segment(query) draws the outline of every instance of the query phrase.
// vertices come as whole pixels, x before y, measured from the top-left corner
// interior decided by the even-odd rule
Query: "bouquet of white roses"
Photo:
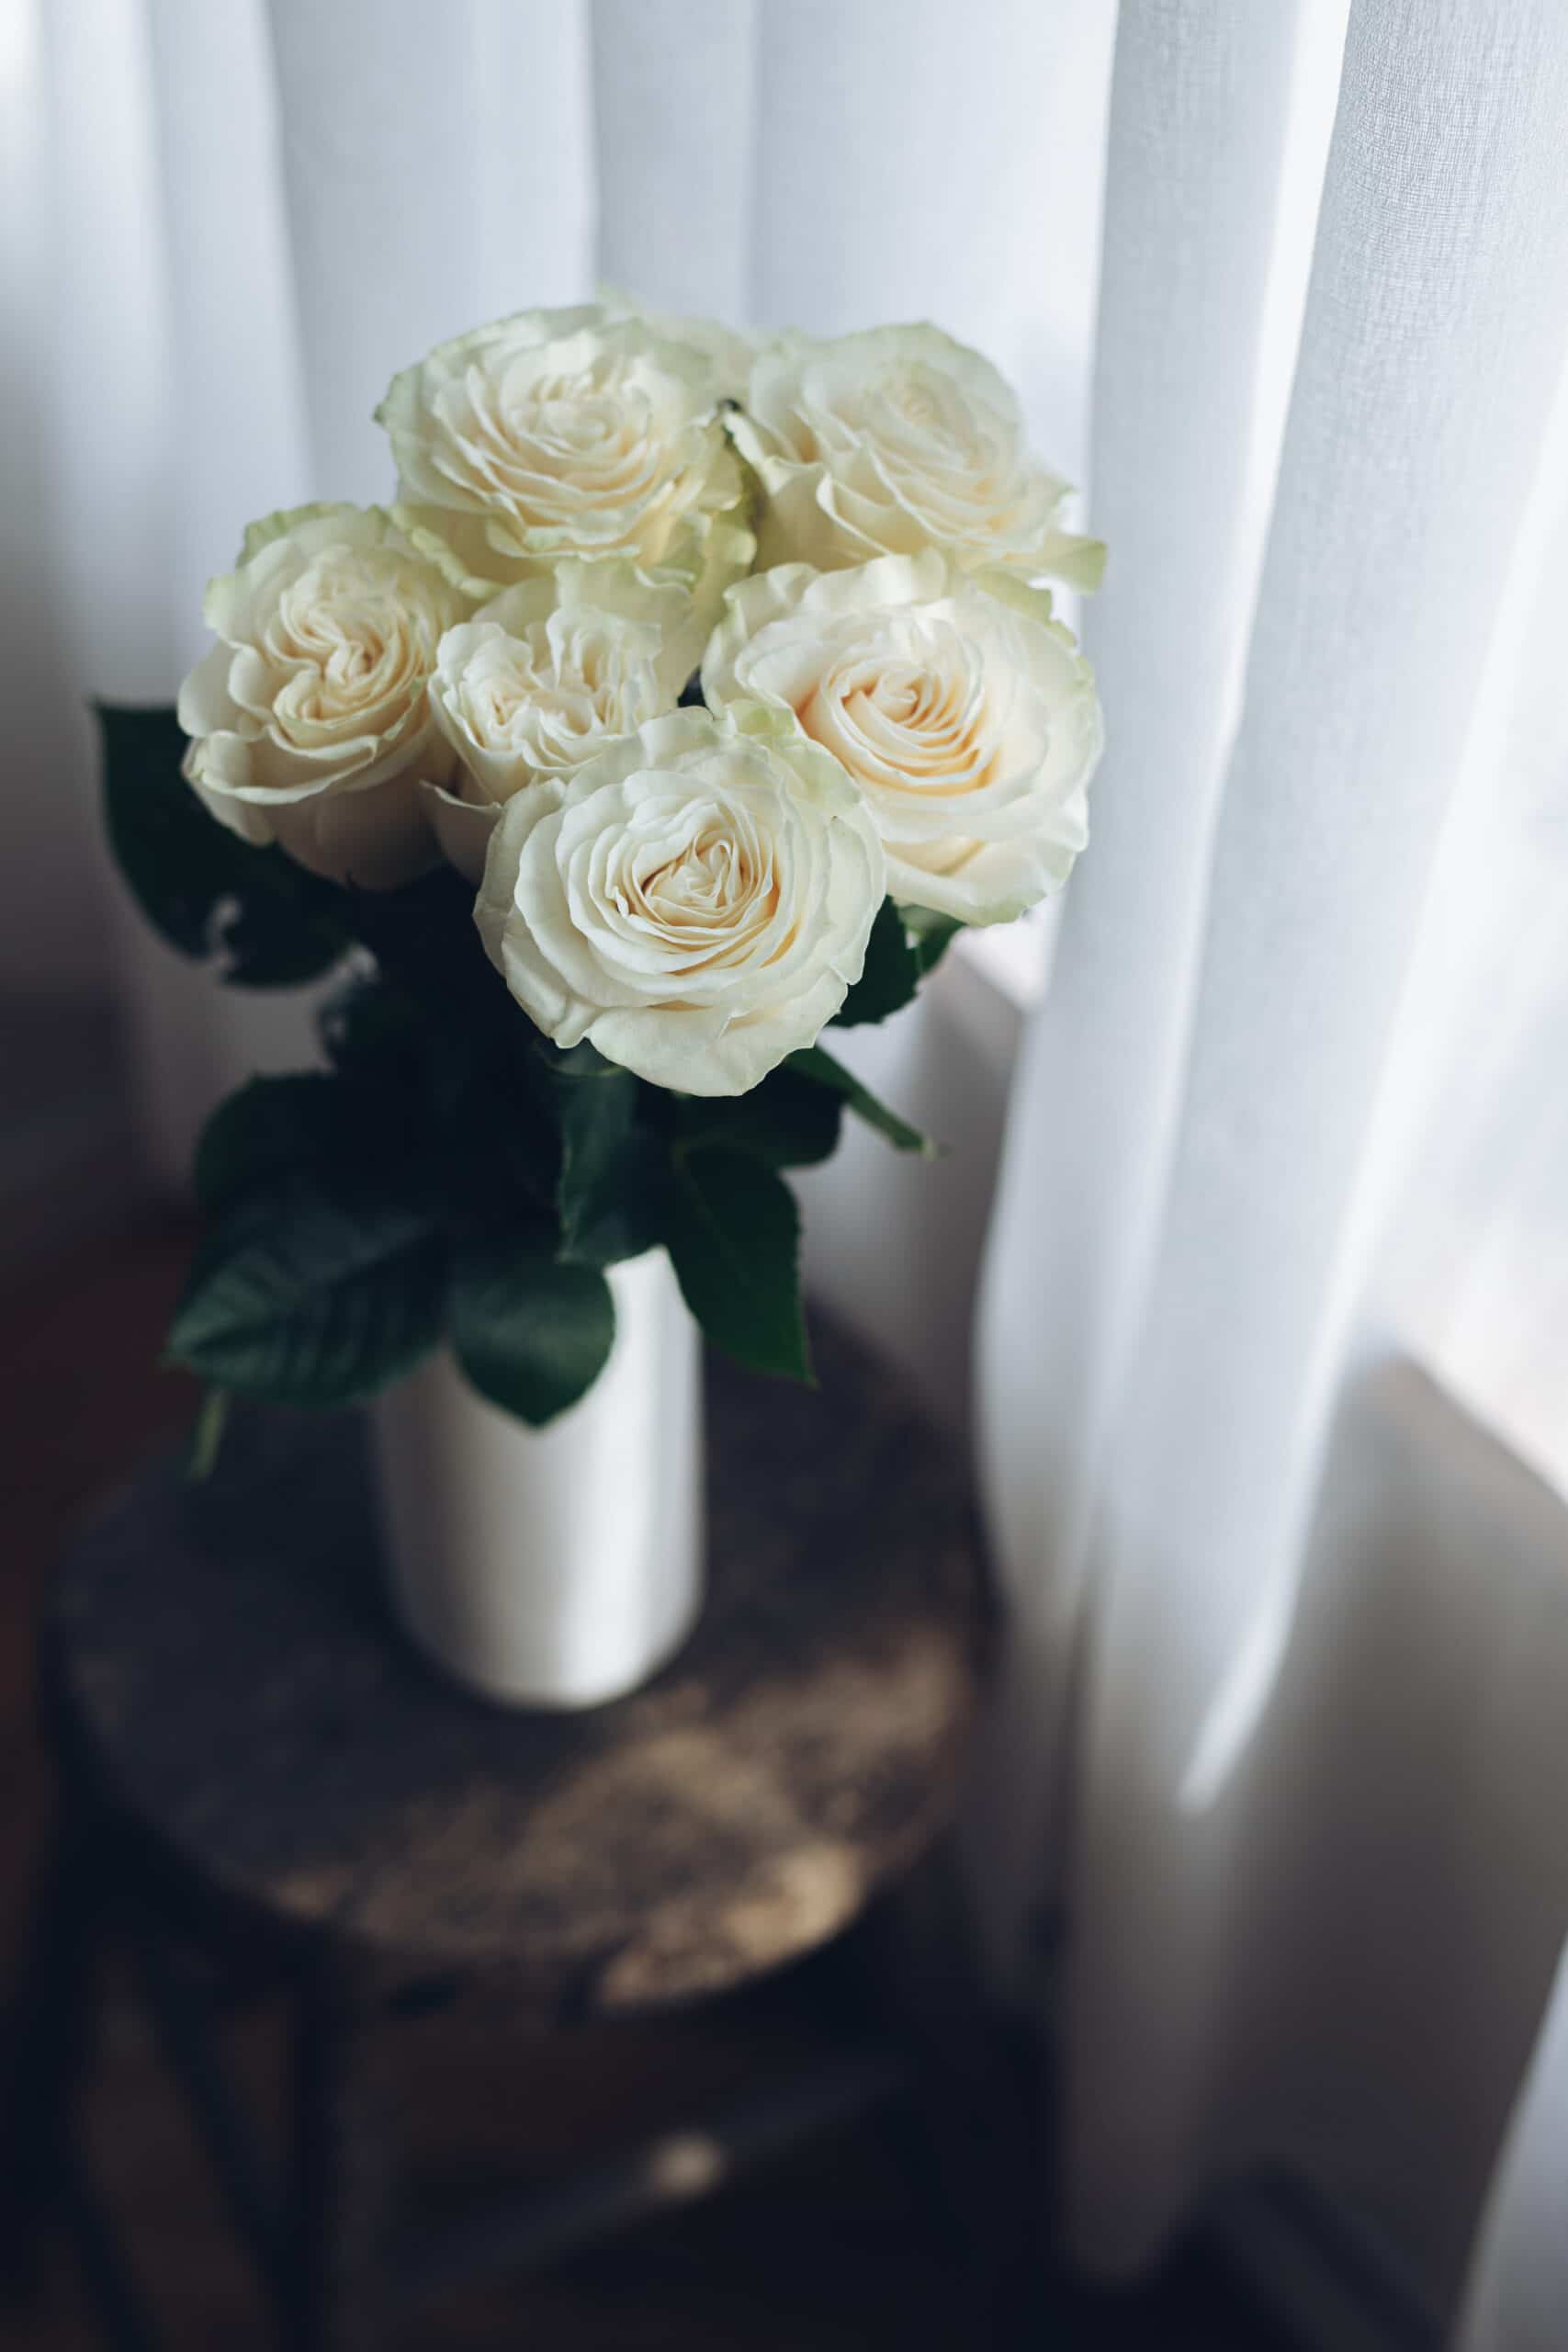
[[[321,504],[264,517],[204,605],[215,641],[169,711],[104,710],[108,823],[124,875],[166,939],[260,988],[341,975],[322,1013],[323,1069],[253,1081],[219,1107],[200,1140],[194,1177],[209,1226],[170,1333],[170,1354],[220,1390],[314,1405],[367,1396],[446,1338],[481,1394],[536,1425],[570,1405],[593,1382],[615,1336],[606,1267],[662,1244],[706,1333],[745,1365],[809,1376],[798,1288],[798,1213],[782,1171],[824,1159],[848,1111],[907,1150],[923,1140],[865,1091],[820,1040],[837,1027],[880,1020],[908,1002],[958,927],[1011,921],[1063,882],[1086,837],[1086,787],[1101,743],[1094,682],[1044,583],[1094,584],[1102,550],[1062,527],[1065,487],[1029,456],[1010,391],[986,361],[929,326],[744,343],[709,323],[657,320],[615,304],[519,314],[441,346],[395,379],[381,408],[398,488],[386,508]]]

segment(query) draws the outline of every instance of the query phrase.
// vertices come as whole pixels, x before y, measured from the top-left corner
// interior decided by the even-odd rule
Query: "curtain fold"
[[[983,348],[1013,380],[1050,462],[1077,473],[1085,416],[1083,360],[1091,320],[1094,248],[1101,187],[1105,60],[1114,17],[1113,0],[1067,6],[1059,0],[979,0],[957,12],[950,0],[793,0],[786,6],[761,7],[757,47],[750,315],[761,322],[834,334],[880,321],[928,316]]]
[[[393,374],[435,343],[510,309],[581,300],[592,281],[591,112],[585,10],[576,0],[520,11],[498,0],[448,0],[434,40],[425,0],[268,0],[300,358],[310,430],[310,496],[372,502],[388,496],[386,444],[371,414]]]
[[[1235,748],[1209,855],[1190,834],[1183,865],[1087,860],[1017,1116],[1044,1135],[1054,1105],[1099,1105],[1091,1072],[1144,1052],[1116,956],[1142,964],[1152,891],[1171,890],[1157,930],[1201,941],[1179,1092],[1170,1064],[1181,1026],[1179,956],[1162,967],[1174,994],[1151,1083],[1085,1166],[1078,1136],[1010,1170],[989,1287],[987,1396],[994,1415],[1006,1382],[1049,1384],[1036,1408],[1066,1501],[1023,1519],[1017,1466],[991,1434],[994,1487],[1019,1576],[1059,1574],[1046,1542],[1064,1525],[1067,1562],[1085,1538],[1092,1598],[1079,1741],[1070,1971],[1069,2192],[1079,2244],[1111,2264],[1145,2256],[1235,2139],[1221,2100],[1224,2012],[1235,1996],[1247,1754],[1290,1631],[1297,1555],[1357,1289],[1380,1080],[1431,861],[1562,358],[1568,218],[1560,136],[1568,103],[1568,18],[1549,5],[1510,9],[1493,0],[1358,0],[1353,12]],[[1213,705],[1160,707],[1154,664],[1134,747],[1224,732]],[[1191,607],[1185,548],[1140,546],[1140,595]],[[1172,21],[1165,9],[1128,6],[1118,65]],[[1145,167],[1162,173],[1179,146],[1179,76]],[[1001,1303],[1053,1337],[1030,1354],[1002,1347]],[[1193,8],[1180,36],[1189,59],[1239,10]],[[1166,440],[1150,435],[1141,464],[1147,496],[1168,497]],[[1104,673],[1115,679],[1117,612],[1109,603],[1098,648]],[[1092,1183],[1116,1204],[1091,1239],[1081,1220]],[[1107,238],[1108,320],[1115,332],[1114,239]],[[1108,379],[1127,356],[1112,343],[1100,390],[1116,417]],[[1177,440],[1178,466],[1218,453]],[[1212,794],[1201,767],[1183,797]],[[1093,1034],[1066,1035],[1075,1008]]]
[[[1093,518],[1113,550],[1105,585],[1084,623],[1111,724],[1092,810],[1093,849],[1068,894],[1046,999],[1034,1016],[1019,1060],[978,1319],[979,1431],[989,1522],[1014,1614],[1013,1647],[986,1790],[986,1895],[1002,1941],[1038,1883],[1062,1762],[1066,1689],[1098,1478],[1151,1252],[1173,1140],[1212,830],[1242,658],[1261,522],[1250,435],[1292,86],[1296,10],[1215,6],[1211,0],[1129,0],[1121,12],[1112,79],[1094,405]],[[1021,1742],[1032,1751],[1027,1775],[1016,1771]]]
[[[734,322],[750,317],[751,157],[755,136],[757,0],[670,0],[654,11],[638,0],[594,0],[592,16],[592,78],[598,198],[597,270],[602,279],[656,308],[677,312],[705,311]]]

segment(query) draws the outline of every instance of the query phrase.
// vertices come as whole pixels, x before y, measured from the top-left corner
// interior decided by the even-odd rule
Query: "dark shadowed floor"
[[[908,2140],[896,2110],[741,2178],[706,2201],[513,2286],[453,2301],[411,2343],[458,2352],[529,2343],[554,2352],[979,2352],[961,2287],[903,2165]],[[189,1246],[186,1227],[150,1222],[11,1282],[0,1307],[0,1962],[16,1951],[50,1793],[31,1715],[31,1623],[38,1595],[63,1532],[149,1448],[183,1430],[194,1407],[189,1385],[154,1368],[161,1330]],[[422,2173],[443,2182],[497,2169],[546,2181],[575,2156],[665,2124],[681,2105],[789,2064],[814,2032],[810,1973],[659,2028],[603,2029],[530,2050],[485,2022],[437,2016],[399,2028],[400,2095]],[[99,2177],[173,2352],[248,2352],[269,2342],[175,2102],[160,2078],[137,2012],[113,1997],[91,2105],[90,2140]],[[1059,2282],[1046,2345],[1074,2352],[1288,2352],[1213,2266],[1192,2255],[1137,2295],[1111,2297]],[[23,2352],[85,2352],[95,2341],[65,2262],[57,2260],[35,2311],[0,2316],[0,2341]],[[234,2061],[265,2114],[273,2110],[281,2054],[276,2019],[262,2012],[235,2030]]]

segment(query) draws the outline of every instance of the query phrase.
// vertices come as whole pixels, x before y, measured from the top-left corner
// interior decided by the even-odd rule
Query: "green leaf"
[[[197,1201],[209,1216],[216,1215],[248,1194],[279,1189],[302,1171],[327,1172],[362,1138],[358,1111],[360,1090],[325,1072],[254,1079],[226,1098],[209,1117],[197,1143],[192,1174]]]
[[[397,1203],[352,1208],[297,1192],[243,1200],[217,1220],[198,1250],[169,1333],[167,1355],[213,1385],[267,1400],[307,1406],[334,1406],[364,1398],[412,1367],[440,1336],[446,1268],[445,1242],[420,1211]]]
[[[220,955],[226,981],[258,987],[292,985],[315,978],[339,959],[347,943],[337,916],[334,888],[294,865],[278,851],[250,846],[211,818],[179,770],[186,742],[173,709],[99,705],[106,821],[116,861],[145,916],[170,945],[192,959]]]
[[[342,922],[342,895],[335,886],[297,865],[277,847],[255,848],[227,833],[202,811],[203,818],[234,845],[235,864],[213,927],[220,964],[219,977],[225,984],[262,988],[298,986],[324,975],[340,962],[351,944]]]
[[[897,1149],[916,1152],[927,1158],[936,1157],[936,1147],[912,1125],[886,1106],[844,1067],[818,1046],[795,1051],[787,1057],[786,1067],[840,1096],[847,1106],[886,1137]]]
[[[145,914],[169,943],[189,957],[208,954],[212,910],[230,885],[231,863],[221,832],[179,773],[186,742],[173,708],[137,708],[99,705],[96,711],[101,735],[106,815],[110,842],[121,870]]]
[[[473,888],[449,868],[439,868],[393,891],[344,890],[344,920],[389,980],[455,1033],[479,1030],[488,1036],[526,1020],[514,1006],[487,955],[474,922]]]
[[[561,1257],[598,1267],[641,1254],[660,1239],[662,1228],[662,1191],[668,1170],[664,1139],[641,1121],[645,1089],[634,1076],[592,1053],[591,1061],[582,1061],[579,1052],[557,1061],[550,1077],[560,1121],[561,1158],[557,1200],[561,1229]]]
[[[870,931],[863,975],[851,989],[834,1021],[835,1025],[850,1026],[880,1022],[907,1004],[916,993],[921,970],[907,937],[904,921],[892,899],[885,899]]]
[[[416,1006],[372,968],[351,971],[318,1009],[316,1026],[321,1044],[334,1069],[354,1080],[392,1086],[417,1086],[422,1082],[421,1057],[425,1034]]]
[[[817,1164],[829,1157],[840,1140],[843,1099],[820,1083],[785,1066],[777,1067],[747,1093],[737,1097],[680,1098],[674,1114],[676,1136],[688,1148],[711,1143],[753,1153],[776,1169]]]
[[[581,1397],[604,1366],[615,1340],[613,1299],[603,1273],[589,1266],[562,1264],[534,1241],[494,1236],[476,1240],[460,1255],[454,1273],[448,1309],[452,1341],[463,1372],[475,1387],[492,1403],[536,1427],[547,1422]]]
[[[923,979],[939,964],[952,941],[964,926],[957,918],[913,906],[901,906],[899,910],[919,978]]]
[[[737,1362],[750,1369],[808,1382],[811,1375],[798,1276],[799,1216],[795,1199],[782,1179],[754,1155],[716,1145],[675,1149],[665,1237],[685,1301],[710,1338]]]
[[[455,994],[436,952],[423,993],[415,996],[407,979],[390,981],[378,972],[351,978],[323,1010],[320,1024],[325,1048],[346,1081],[418,1115],[419,1132],[394,1148],[440,1163],[439,1193],[456,1220],[503,1226],[516,1213],[555,1215],[561,1154],[558,1112],[546,1070],[531,1048],[532,1030],[487,962],[469,922],[466,944],[479,952],[485,1006],[479,1018],[454,1018]],[[498,1003],[502,1018],[493,1024],[488,1018]]]
[[[197,1199],[209,1216],[220,1215],[240,1203],[263,1195],[278,1202],[291,1193],[327,1200],[346,1212],[393,1203],[423,1215],[433,1212],[444,1191],[424,1103],[409,1087],[376,1087],[325,1071],[254,1079],[224,1101],[209,1117],[197,1144],[193,1173]]]

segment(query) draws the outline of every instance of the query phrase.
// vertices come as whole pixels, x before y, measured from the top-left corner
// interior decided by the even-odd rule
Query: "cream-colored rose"
[[[738,703],[761,703],[834,755],[863,792],[886,850],[889,890],[897,899],[977,924],[1011,921],[1064,882],[1087,837],[1087,785],[1102,746],[1100,714],[1092,674],[1068,631],[1050,618],[1049,598],[1002,575],[967,575],[931,548],[916,558],[887,557],[852,570],[824,573],[801,564],[776,568],[733,587],[703,664],[704,695],[717,712]]]
[[[1028,581],[1053,576],[1084,588],[1098,584],[1105,552],[1100,543],[1067,533],[1060,519],[1068,487],[1030,456],[1015,396],[987,359],[928,324],[883,327],[823,342],[788,334],[759,353],[741,409],[730,418],[731,436],[760,479],[766,502],[760,524],[761,565],[801,560],[826,571],[860,563],[882,553],[915,554],[927,545],[941,548],[965,570],[1002,569]]]
[[[765,338],[759,329],[738,330],[707,316],[669,313],[651,310],[620,289],[602,285],[598,290],[598,300],[608,314],[638,319],[659,337],[694,347],[712,364],[716,392],[724,399],[739,402],[744,400],[756,355]]]
[[[701,1096],[744,1093],[790,1052],[813,1042],[862,971],[869,930],[884,895],[884,857],[863,800],[834,761],[767,713],[751,708],[725,727],[705,711],[679,710],[656,719],[578,770],[570,782],[543,783],[508,801],[493,833],[475,915],[488,951],[523,1009],[561,1047],[590,1040],[604,1056],[659,1085]]]
[[[370,888],[396,888],[434,862],[435,849],[420,784],[448,777],[454,758],[432,717],[426,688],[441,638],[461,608],[453,589],[378,509],[319,504],[272,515],[249,527],[237,571],[209,582],[203,616],[219,640],[183,683],[178,702],[178,722],[190,738],[185,774],[214,817],[254,844],[278,843],[298,862],[332,879]]]
[[[675,698],[659,676],[660,632],[650,625],[572,599],[571,590],[591,594],[596,575],[606,579],[613,567],[562,567],[568,576],[518,583],[443,637],[430,689],[434,715],[460,763],[451,787],[432,787],[432,819],[446,857],[477,886],[482,875],[490,835],[502,805],[519,791],[550,778],[566,778],[613,741],[672,707]]]
[[[468,597],[484,601],[504,586],[546,573],[566,560],[630,563],[665,639],[663,661],[677,690],[695,666],[728,582],[747,569],[755,548],[746,514],[747,488],[719,414],[724,384],[715,355],[637,316],[592,304],[570,310],[525,311],[443,345],[394,379],[378,413],[391,439],[401,487],[397,516]]]

